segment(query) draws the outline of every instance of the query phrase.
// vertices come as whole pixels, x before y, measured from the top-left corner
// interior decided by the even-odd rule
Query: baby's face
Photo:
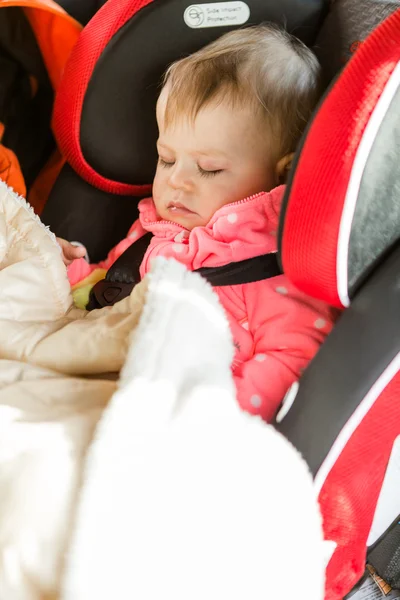
[[[164,128],[164,115],[166,95],[165,91],[161,94],[157,107],[157,118],[159,129],[158,149],[159,159],[153,187],[153,196],[158,215],[161,219],[175,222],[190,230],[197,226],[205,226],[217,210],[223,206],[262,191],[268,191],[277,185],[276,174],[272,165],[269,141],[258,119],[248,110],[239,108],[233,109],[225,104],[207,106],[200,111],[193,124],[184,118]]]

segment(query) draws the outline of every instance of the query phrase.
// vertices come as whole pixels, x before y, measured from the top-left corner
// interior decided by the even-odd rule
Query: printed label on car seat
[[[191,5],[187,7],[184,13],[184,20],[187,26],[191,28],[204,28],[241,25],[248,21],[250,14],[249,6],[244,2],[237,0],[233,1],[204,4]]]

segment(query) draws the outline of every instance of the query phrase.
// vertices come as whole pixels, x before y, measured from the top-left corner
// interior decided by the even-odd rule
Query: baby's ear
[[[290,153],[281,158],[278,162],[276,166],[276,172],[277,178],[280,184],[285,183],[286,181],[287,175],[291,168],[293,159],[294,157],[294,153]]]

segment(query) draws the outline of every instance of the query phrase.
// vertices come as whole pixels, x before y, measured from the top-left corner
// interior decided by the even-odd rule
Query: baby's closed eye
[[[197,166],[198,170],[200,175],[203,177],[212,177],[217,175],[223,172],[223,169],[217,169],[211,170],[204,169],[198,165]]]
[[[168,161],[160,157],[158,161],[160,166],[167,168],[172,167],[175,163],[175,161],[170,160]]]

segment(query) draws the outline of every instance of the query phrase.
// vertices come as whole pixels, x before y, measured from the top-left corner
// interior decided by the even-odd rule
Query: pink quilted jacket
[[[330,308],[321,302],[310,298],[295,288],[284,275],[270,279],[242,285],[215,288],[228,317],[236,349],[232,369],[237,389],[237,395],[240,405],[250,413],[260,415],[267,421],[272,419],[290,385],[295,381],[315,354],[332,327],[333,314]],[[139,205],[140,215],[129,231],[128,236],[111,251],[106,260],[96,265],[90,265],[82,259],[75,261],[69,268],[69,276],[72,286],[86,277],[96,268],[109,268],[118,257],[136,240],[148,231],[154,234],[142,262],[140,272],[142,277],[149,271],[151,261],[155,256],[172,257],[183,263],[191,270],[206,267],[220,266],[277,250],[276,238],[279,212],[285,186],[281,186],[268,193],[261,193],[241,201],[226,205],[217,211],[206,226],[187,231],[182,226],[158,219],[152,198],[142,200]]]

